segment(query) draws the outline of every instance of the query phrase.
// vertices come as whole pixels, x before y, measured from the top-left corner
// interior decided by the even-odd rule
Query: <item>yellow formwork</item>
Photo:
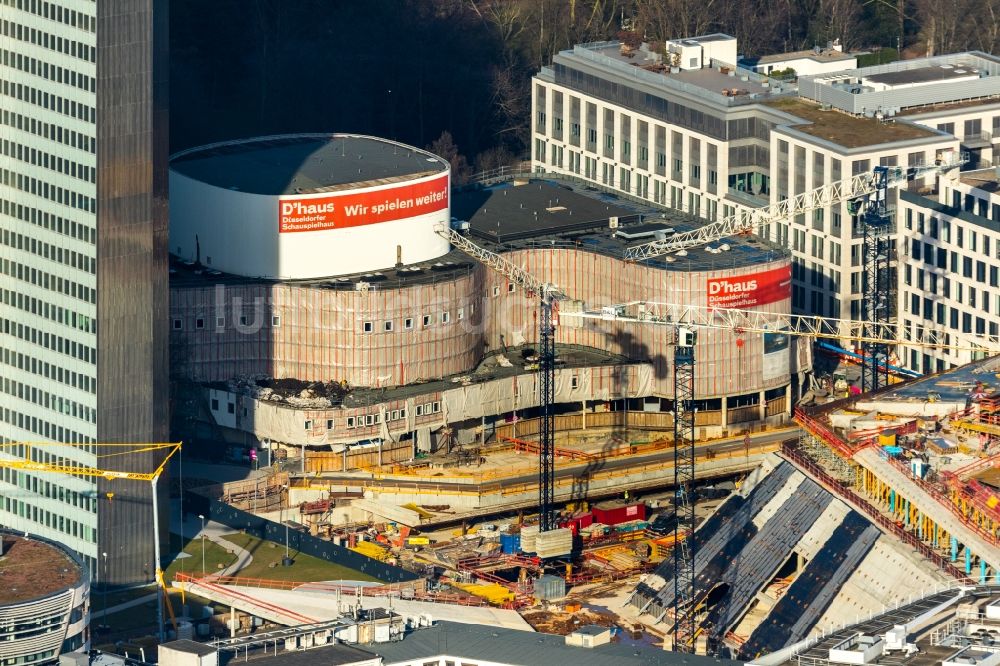
[[[389,556],[389,551],[384,547],[369,541],[361,541],[349,549],[353,551],[379,561],[385,561]]]
[[[507,588],[497,583],[449,583],[453,586],[475,596],[485,599],[490,603],[496,605],[500,605],[514,600],[515,596],[514,592]]]

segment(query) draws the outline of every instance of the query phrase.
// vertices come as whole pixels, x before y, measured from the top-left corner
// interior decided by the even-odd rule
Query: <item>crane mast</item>
[[[693,535],[696,523],[693,495],[695,476],[695,416],[694,403],[695,359],[694,354],[696,333],[689,328],[678,326],[674,328],[675,338],[674,363],[674,412],[673,416],[675,512],[673,559],[674,575],[675,621],[673,629],[673,642],[675,651],[693,652],[696,620],[694,593],[696,543]]]
[[[864,353],[861,382],[863,391],[873,391],[888,384],[888,364],[878,362],[887,358],[887,345],[873,340],[885,337],[884,332],[891,316],[890,309],[895,304],[895,285],[891,275],[892,257],[889,234],[890,222],[887,210],[888,168],[880,165],[874,169],[873,178],[874,191],[863,199],[861,217],[863,229],[862,262],[863,266],[861,311],[865,322],[862,335],[868,340],[862,343]]]
[[[554,449],[555,427],[554,401],[555,381],[555,329],[553,311],[562,295],[554,285],[540,281],[528,272],[500,255],[479,246],[458,232],[442,224],[435,227],[435,232],[448,240],[455,247],[540,299],[539,336],[539,396],[540,418],[539,443],[539,532],[547,532],[557,528],[554,503],[555,485],[555,460]]]

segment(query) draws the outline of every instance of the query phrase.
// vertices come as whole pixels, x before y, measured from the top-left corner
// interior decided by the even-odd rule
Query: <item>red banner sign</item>
[[[712,278],[707,280],[707,305],[711,307],[734,308],[741,309],[773,303],[790,297],[791,277],[790,266],[738,277]]]
[[[347,192],[316,197],[292,196],[279,198],[279,233],[321,231],[338,228],[353,227],[413,217],[446,209],[449,204],[448,176],[444,175],[431,181],[366,192]]]

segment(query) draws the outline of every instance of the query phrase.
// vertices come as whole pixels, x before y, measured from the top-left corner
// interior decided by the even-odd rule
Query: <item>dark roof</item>
[[[938,66],[930,66],[906,70],[864,76],[864,80],[891,85],[896,85],[931,82],[976,75],[972,68],[954,67],[945,68]]]
[[[267,666],[344,666],[360,663],[368,663],[375,657],[374,650],[368,651],[343,644],[336,644],[311,649],[292,651],[282,651],[275,654],[269,654],[251,655],[249,663],[259,662]],[[238,664],[243,661],[241,657],[232,659],[231,664]]]
[[[523,185],[502,184],[489,188],[462,192],[452,196],[452,217],[470,222],[470,234],[475,242],[502,251],[533,247],[573,247],[622,259],[626,247],[654,240],[652,232],[669,228],[679,233],[695,229],[706,224],[705,220],[677,211],[603,192],[593,187],[551,177],[532,181]],[[772,261],[786,255],[786,250],[757,236],[734,235],[706,245],[688,249],[683,256],[658,257],[645,262],[652,267],[676,271],[702,271],[753,265]],[[705,246],[729,245],[729,251],[718,254],[706,253]],[[612,215],[619,218],[618,230],[611,229],[609,219]],[[633,236],[642,232],[650,234],[644,237]],[[618,235],[623,231],[632,238]]]
[[[213,654],[217,651],[213,646],[185,639],[181,639],[163,644],[161,648],[168,648],[175,651],[204,656]]]
[[[637,217],[636,212],[613,201],[606,201],[542,181],[533,181],[523,185],[469,191],[456,194],[452,200],[452,216],[470,223],[472,234],[477,237],[501,243],[531,238],[538,238],[553,234],[600,228],[608,229],[610,217]]]
[[[438,621],[434,626],[417,630],[405,636],[402,641],[370,646],[371,650],[382,656],[386,665],[423,659],[441,655],[522,666],[569,664],[576,666],[738,666],[739,662],[673,652],[650,646],[631,646],[620,643],[612,643],[592,648],[586,648],[566,645],[564,636],[529,632],[487,626]]]
[[[258,194],[277,195],[339,190],[351,185],[389,182],[420,174],[442,173],[449,167],[447,162],[425,151],[380,138],[350,135],[325,135],[311,134],[251,139],[215,144],[182,152],[172,158],[170,164],[173,171],[214,186]]]

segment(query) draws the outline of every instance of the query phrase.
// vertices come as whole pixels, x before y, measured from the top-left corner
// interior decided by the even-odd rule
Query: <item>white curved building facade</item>
[[[296,280],[366,272],[436,259],[450,252],[448,242],[434,232],[435,225],[449,223],[450,166],[447,161],[425,151],[380,138],[341,134],[310,134],[255,138],[209,145],[177,153],[171,158],[170,252],[182,259],[230,274],[267,279]]]

